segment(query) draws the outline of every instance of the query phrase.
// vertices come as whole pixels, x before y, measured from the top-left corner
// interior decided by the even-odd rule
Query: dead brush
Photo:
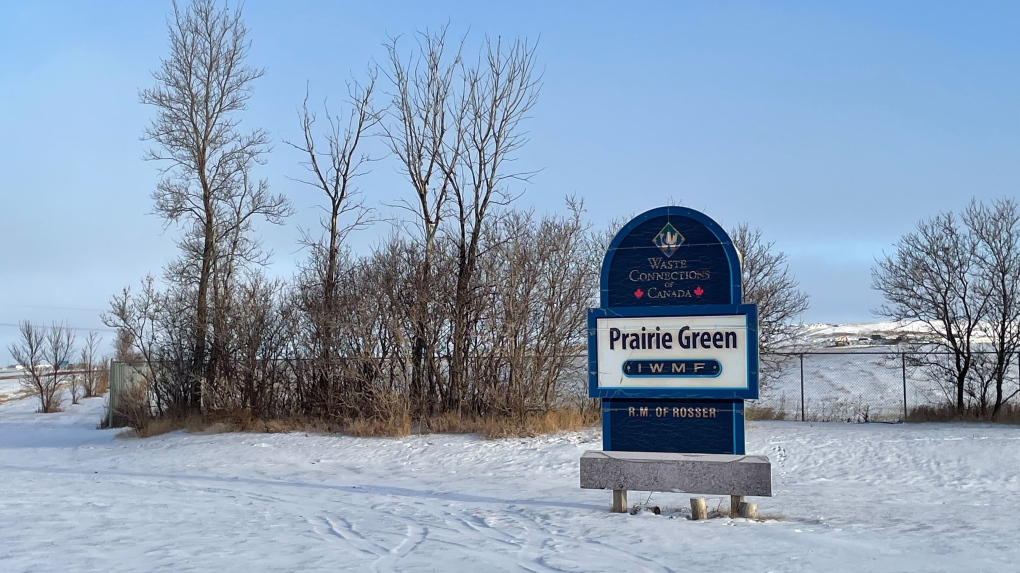
[[[405,414],[388,418],[360,418],[352,420],[346,427],[346,433],[358,437],[400,437],[410,435],[411,427],[410,417]]]
[[[744,414],[746,420],[755,421],[780,420],[788,420],[787,412],[781,407],[762,406],[751,404],[746,407]]]
[[[420,421],[418,430],[422,433],[447,433],[460,434],[471,433],[478,434],[490,439],[499,438],[531,436],[569,431],[576,431],[594,424],[599,421],[598,412],[585,412],[575,408],[564,408],[555,410],[528,412],[522,416],[489,414],[485,415],[462,415],[455,412],[448,412],[426,418]]]
[[[92,372],[94,386],[92,395],[101,397],[109,391],[109,367],[104,364],[104,365],[97,368]]]
[[[907,418],[907,422],[916,423],[959,422],[986,422],[1008,424],[1020,424],[1020,405],[1008,403],[1003,405],[998,414],[993,417],[990,412],[982,416],[977,409],[973,408],[960,413],[953,404],[935,405],[922,405],[910,409]]]
[[[148,438],[176,431],[183,431],[194,433],[205,431],[209,426],[200,414],[193,414],[157,417],[151,417],[143,424],[121,435],[127,437]]]

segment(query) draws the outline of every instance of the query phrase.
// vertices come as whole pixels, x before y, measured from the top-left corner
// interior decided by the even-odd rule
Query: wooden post
[[[695,497],[697,498],[690,498],[691,508],[691,520],[700,520],[707,519],[707,504],[705,498]]]
[[[739,517],[751,519],[757,519],[757,503],[740,502],[738,506],[737,512]]]
[[[738,516],[738,505],[744,501],[743,496],[731,495],[730,498],[730,517],[733,518]]]
[[[613,499],[611,512],[616,513],[624,513],[628,510],[627,495],[627,490],[613,490]]]

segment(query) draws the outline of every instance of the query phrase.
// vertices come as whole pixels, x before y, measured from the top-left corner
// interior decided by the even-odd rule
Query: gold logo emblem
[[[653,242],[663,253],[667,258],[671,257],[684,242],[685,239],[671,224],[667,222],[666,226],[653,238]]]

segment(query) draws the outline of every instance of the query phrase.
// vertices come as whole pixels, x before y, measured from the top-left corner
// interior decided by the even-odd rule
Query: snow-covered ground
[[[630,502],[662,507],[662,516],[643,510],[634,515],[609,514],[610,492],[578,489],[578,459],[584,450],[601,448],[598,430],[527,439],[485,440],[470,436],[433,435],[386,439],[290,434],[172,434],[144,440],[116,438],[117,430],[96,430],[104,400],[90,399],[59,414],[37,415],[35,401],[24,399],[0,405],[0,572],[97,571],[108,573],[127,571],[509,571],[948,571],[1017,572],[1020,568],[1016,507],[1020,501],[1020,428],[988,425],[866,425],[783,422],[748,423],[748,452],[768,455],[773,464],[774,498],[757,498],[760,513],[781,518],[762,522],[723,518],[694,522],[686,520],[689,495],[631,492]],[[722,498],[710,498],[709,507],[727,506]]]

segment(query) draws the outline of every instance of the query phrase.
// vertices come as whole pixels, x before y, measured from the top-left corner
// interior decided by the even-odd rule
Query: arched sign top
[[[714,220],[702,213],[685,207],[670,206],[653,209],[639,215],[626,224],[613,239],[603,261],[600,283],[600,306],[604,308],[721,305],[738,305],[742,303],[740,260],[729,236]]]

